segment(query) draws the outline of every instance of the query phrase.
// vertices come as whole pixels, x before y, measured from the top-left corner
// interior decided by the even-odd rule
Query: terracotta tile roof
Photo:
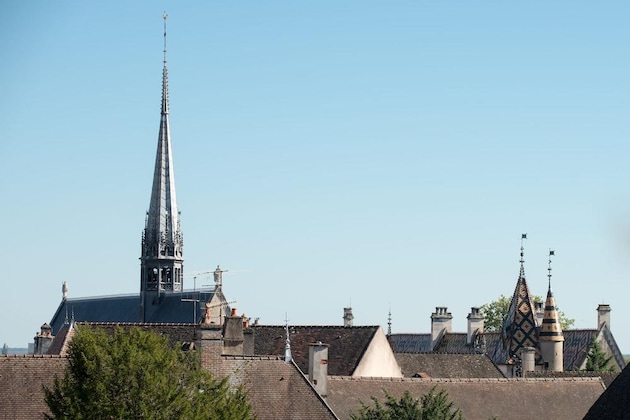
[[[584,418],[586,420],[615,419],[630,419],[630,366],[626,366],[623,370],[599,398],[592,406]]]
[[[328,363],[328,375],[344,375],[351,376],[355,370],[379,327],[375,326],[346,327],[340,326],[295,326],[290,328],[291,351],[293,359],[302,372],[308,372],[309,344],[319,342],[329,344]],[[279,356],[284,355],[286,334],[284,326],[252,326],[254,345],[254,355],[272,355]]]
[[[43,412],[49,413],[43,395],[42,386],[51,387],[55,376],[62,377],[67,359],[59,356],[35,355],[13,355],[9,356],[0,356],[0,382],[2,386],[0,393],[0,414],[3,418],[12,419],[28,419],[43,418]]]
[[[425,377],[440,378],[501,378],[505,377],[486,355],[482,354],[446,354],[428,353],[412,354],[396,353],[395,357],[402,370],[404,377],[412,377],[424,373]]]
[[[436,385],[438,389],[446,389],[449,397],[462,412],[465,419],[484,419],[495,418],[517,420],[530,420],[534,418],[550,418],[581,419],[593,403],[603,393],[603,385],[597,378],[547,379],[430,379],[376,379],[337,377],[331,377],[328,383],[328,402],[338,416],[343,419],[349,418],[350,412],[356,412],[360,406],[360,401],[370,403],[371,395],[384,400],[384,390],[398,399],[407,389],[417,398],[427,393]]]
[[[224,362],[230,365],[228,369],[235,373],[231,377],[233,385],[243,385],[248,393],[250,402],[257,419],[262,420],[291,419],[304,420],[336,419],[337,418],[324,400],[320,397],[294,363],[286,363],[278,357],[224,356]]]

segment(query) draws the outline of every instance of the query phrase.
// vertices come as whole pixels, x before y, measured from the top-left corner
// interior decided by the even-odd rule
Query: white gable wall
[[[403,377],[400,367],[395,359],[394,354],[383,330],[379,327],[372,339],[366,351],[351,377],[392,377],[399,378]]]

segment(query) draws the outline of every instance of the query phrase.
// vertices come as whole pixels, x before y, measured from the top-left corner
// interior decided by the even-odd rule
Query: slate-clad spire
[[[141,291],[143,295],[141,313],[141,321],[150,321],[151,307],[159,304],[159,291],[181,291],[183,286],[183,238],[180,228],[180,216],[177,205],[169,119],[168,88],[168,77],[166,47],[166,21],[167,17],[166,12],[163,16],[164,22],[164,46],[162,86],[161,115],[151,197],[142,239],[142,256]]]
[[[510,357],[507,363],[514,363],[519,356],[520,350],[526,347],[532,347],[538,350],[538,336],[531,297],[525,276],[524,265],[524,251],[523,240],[527,238],[526,234],[523,234],[521,239],[520,268],[519,276],[508,312],[503,324],[503,331],[504,345],[508,348]]]

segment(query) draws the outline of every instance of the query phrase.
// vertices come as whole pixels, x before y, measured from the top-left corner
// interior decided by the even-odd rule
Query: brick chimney
[[[324,398],[327,396],[327,377],[328,351],[329,345],[318,342],[316,343],[309,344],[309,361],[308,376],[309,380],[317,392]]]
[[[447,307],[436,307],[436,311],[431,316],[431,327],[432,343],[431,348],[434,350],[438,341],[442,336],[444,332],[451,332],[452,318],[452,314],[447,311]]]
[[[597,308],[598,319],[597,322],[597,329],[601,328],[602,324],[606,323],[609,330],[611,329],[611,326],[610,321],[611,323],[610,315],[611,309],[610,305],[606,304],[599,304]]]
[[[471,307],[471,311],[467,317],[467,345],[472,345],[473,341],[477,334],[483,333],[484,329],[484,316],[482,315],[479,307]]]

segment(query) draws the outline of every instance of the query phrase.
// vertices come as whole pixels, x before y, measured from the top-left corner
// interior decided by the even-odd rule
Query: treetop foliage
[[[418,398],[414,398],[408,390],[404,393],[402,397],[398,400],[385,391],[386,399],[383,404],[375,397],[371,397],[373,407],[362,402],[358,412],[349,414],[352,420],[462,420],[463,417],[461,412],[448,397],[448,393],[443,389],[436,393],[436,387],[433,387],[428,393]]]
[[[499,332],[502,330],[503,322],[508,313],[511,302],[511,298],[500,294],[499,298],[491,302],[485,304],[480,307],[480,311],[484,316],[484,332]],[[564,330],[570,329],[574,325],[575,320],[567,317],[564,313],[556,307],[561,327]],[[541,296],[532,296],[532,305],[536,302],[544,302]]]
[[[200,366],[198,355],[193,352],[184,352],[169,345],[167,338],[152,332],[143,331],[138,328],[127,329],[117,328],[112,336],[99,329],[94,330],[87,326],[80,326],[69,345],[68,364],[62,379],[55,379],[52,389],[44,388],[45,400],[52,414],[48,419],[138,419],[142,418],[161,419],[205,419],[209,418],[238,420],[249,418],[251,409],[245,393],[240,389],[231,392],[226,379],[218,380]]]

